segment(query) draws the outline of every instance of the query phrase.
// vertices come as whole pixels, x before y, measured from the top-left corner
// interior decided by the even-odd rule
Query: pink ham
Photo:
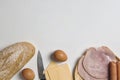
[[[107,78],[105,79],[97,79],[89,75],[84,69],[82,64],[84,57],[83,55],[79,61],[78,66],[78,71],[81,77],[85,80],[109,80]]]
[[[112,51],[108,48],[106,47],[101,47],[97,49],[93,48],[89,48],[86,52],[84,58],[81,58],[78,65],[78,71],[82,78],[83,76],[83,79],[88,80],[108,80],[108,65],[111,60],[116,60],[116,58]]]
[[[99,47],[97,50],[100,52],[101,52],[105,53],[108,57],[109,55],[110,60],[114,61],[112,60],[116,61],[116,57],[112,51],[107,47],[105,46],[101,46],[103,47]]]

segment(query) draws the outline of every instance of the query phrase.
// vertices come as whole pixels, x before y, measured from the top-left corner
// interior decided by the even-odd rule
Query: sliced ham
[[[89,75],[84,69],[82,64],[84,57],[83,55],[79,61],[78,66],[78,71],[81,77],[85,80],[107,80],[107,78],[105,79],[97,79]]]
[[[83,61],[83,66],[86,71],[87,72],[89,72],[87,73],[96,78],[107,78],[108,76],[108,68],[109,60],[104,53],[98,51],[94,48],[90,48],[87,52]]]
[[[85,54],[84,57],[83,57],[79,60],[78,67],[78,72],[83,79],[86,80],[108,80],[108,65],[110,61],[115,60],[116,60],[116,58],[112,51],[108,48],[104,46],[102,47],[101,47],[97,49],[93,48],[93,47],[88,49]]]
[[[115,61],[116,61],[116,57],[114,53],[107,47],[105,46],[101,46],[103,47],[99,47],[97,50],[100,52],[102,52],[106,54],[110,60]]]

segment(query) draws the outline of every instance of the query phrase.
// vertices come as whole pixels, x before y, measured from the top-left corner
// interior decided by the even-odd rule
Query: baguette
[[[9,46],[0,51],[0,80],[10,80],[23,66],[32,58],[35,53],[35,47],[31,44],[27,42],[18,42],[20,43],[16,43]]]

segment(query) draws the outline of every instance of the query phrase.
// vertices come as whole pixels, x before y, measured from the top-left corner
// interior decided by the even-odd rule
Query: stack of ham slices
[[[100,47],[96,49],[97,48],[92,47],[86,50],[86,51],[81,57],[78,62],[76,66],[75,73],[75,80],[109,80],[109,68],[108,66],[111,61],[118,61],[118,59],[115,55],[108,47],[103,46],[101,47]]]

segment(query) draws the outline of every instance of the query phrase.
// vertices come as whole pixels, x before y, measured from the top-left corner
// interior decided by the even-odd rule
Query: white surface
[[[72,71],[76,62],[76,61],[80,56],[85,49],[92,46],[100,46],[105,45],[109,47],[119,56],[120,56],[120,36],[119,38],[120,30],[120,0],[0,0],[0,49],[1,49],[13,43],[23,41],[28,41],[32,43],[36,46],[37,49],[40,49],[43,59],[45,68],[46,68],[50,61],[50,53],[57,49],[61,49],[65,51],[67,53],[68,57],[68,61],[67,62],[70,66]],[[36,64],[36,55],[35,55],[24,68],[29,67],[33,69],[36,73],[36,75],[35,80],[38,80],[38,78],[36,70],[37,69]],[[15,75],[12,80],[22,80],[22,77],[21,79],[19,73]]]

